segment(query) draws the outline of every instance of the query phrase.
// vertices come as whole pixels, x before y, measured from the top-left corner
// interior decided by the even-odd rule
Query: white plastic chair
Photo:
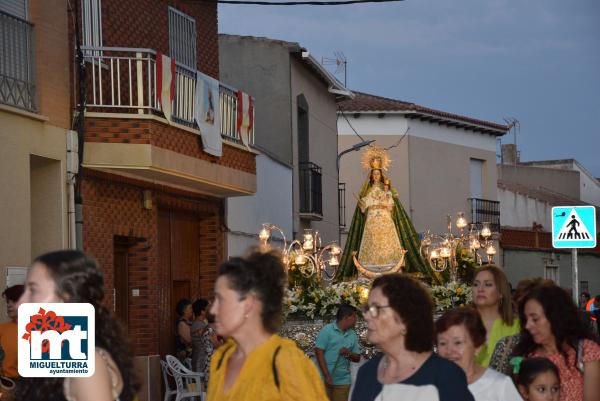
[[[177,393],[177,389],[172,389],[170,383],[169,376],[173,377],[173,381],[175,381],[175,379],[171,373],[171,372],[168,365],[165,361],[161,360],[160,359],[161,368],[164,382],[165,390],[164,397],[163,401],[169,401],[171,397]]]
[[[188,369],[175,357],[171,355],[166,355],[166,362],[172,376],[174,377],[177,389],[176,392],[176,401],[180,401],[184,399],[198,397],[200,401],[205,401],[205,393],[203,387],[203,382],[204,374],[202,373],[194,372]]]

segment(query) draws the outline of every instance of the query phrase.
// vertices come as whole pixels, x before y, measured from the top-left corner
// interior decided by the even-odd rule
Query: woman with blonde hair
[[[476,358],[476,362],[483,367],[488,367],[491,356],[497,343],[501,338],[517,334],[520,330],[519,322],[515,315],[512,302],[510,286],[505,274],[500,268],[494,265],[485,265],[477,270],[473,283],[473,302],[475,307],[480,315],[486,330],[486,341],[482,347]]]

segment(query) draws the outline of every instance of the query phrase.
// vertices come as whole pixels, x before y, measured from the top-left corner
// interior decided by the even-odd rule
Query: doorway
[[[183,298],[192,300],[199,296],[200,264],[200,216],[196,213],[185,211],[161,208],[159,212],[158,237],[158,254],[160,275],[162,279],[159,294],[160,299],[159,308],[159,321],[160,327],[159,348],[161,355],[173,354],[175,350],[175,322],[177,318],[175,308],[178,301]]]

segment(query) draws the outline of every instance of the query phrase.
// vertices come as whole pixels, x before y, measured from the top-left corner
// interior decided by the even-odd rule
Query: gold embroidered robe
[[[392,216],[394,205],[393,195],[391,191],[384,191],[381,185],[374,185],[369,191],[361,200],[359,204],[362,212],[367,214],[362,238],[358,255],[358,259],[363,267],[378,270],[389,268],[395,266],[402,257],[402,249]]]

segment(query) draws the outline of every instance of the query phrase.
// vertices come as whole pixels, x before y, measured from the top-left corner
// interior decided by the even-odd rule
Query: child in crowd
[[[524,400],[529,401],[559,401],[560,397],[560,381],[558,368],[548,358],[535,357],[524,360],[521,364],[517,378],[518,388],[520,393]]]

